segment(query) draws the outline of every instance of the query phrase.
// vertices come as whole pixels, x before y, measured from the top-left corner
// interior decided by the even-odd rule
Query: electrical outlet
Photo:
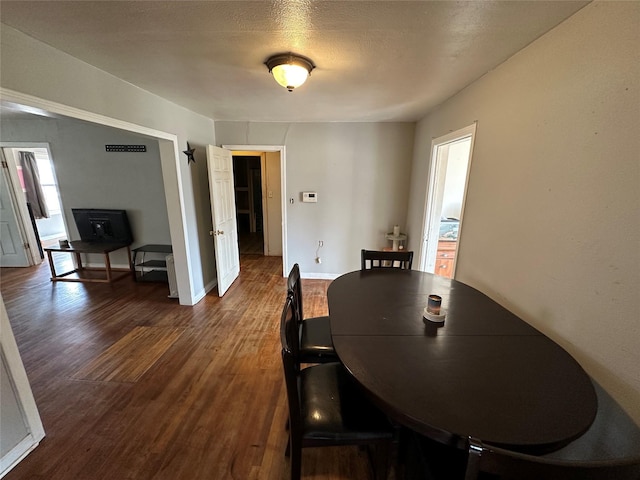
[[[322,262],[321,256],[320,258],[319,256],[315,258],[315,260],[317,264],[321,264]]]
[[[322,241],[324,240],[319,240],[318,242],[318,246],[321,247],[323,247],[324,242]]]

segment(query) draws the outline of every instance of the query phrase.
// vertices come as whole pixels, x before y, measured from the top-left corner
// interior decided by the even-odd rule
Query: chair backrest
[[[302,432],[302,426],[300,400],[298,389],[298,377],[300,369],[299,358],[299,348],[298,331],[294,316],[294,300],[292,295],[287,295],[281,317],[280,331],[282,348],[282,357],[284,374],[289,410],[289,426],[291,434],[296,437],[300,436]]]
[[[494,475],[501,479],[512,480],[640,480],[640,454],[614,459],[589,461],[577,458],[563,460],[546,456],[535,456],[511,451],[491,446],[484,445],[478,440],[470,439],[469,443],[467,467],[465,476],[465,480],[477,480],[481,472]]]
[[[291,435],[295,438],[300,438],[302,431],[302,417],[298,387],[298,383],[299,365],[290,351],[282,348],[282,355],[283,367],[289,412],[289,428]]]
[[[288,285],[288,294],[293,296],[294,304],[294,313],[296,320],[298,323],[302,321],[304,317],[303,313],[302,296],[302,289],[299,265],[295,263],[290,272],[288,278],[287,287]]]
[[[288,294],[285,301],[281,315],[280,330],[281,345],[283,350],[289,352],[293,357],[295,361],[299,361],[299,331],[296,323],[294,303],[295,303],[293,296]]]
[[[361,249],[361,270],[381,268],[412,269],[413,252],[404,250],[392,251],[383,251],[369,250]]]

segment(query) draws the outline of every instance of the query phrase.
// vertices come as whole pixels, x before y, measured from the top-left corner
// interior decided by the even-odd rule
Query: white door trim
[[[284,145],[233,145],[223,144],[221,147],[232,151],[267,152],[280,152],[281,193],[282,230],[282,259],[283,277],[288,276],[287,241],[287,215],[286,174],[286,149]]]
[[[426,271],[427,265],[429,236],[428,235],[431,218],[433,213],[434,193],[434,186],[438,166],[437,157],[438,147],[459,140],[466,138],[471,138],[470,150],[465,182],[465,188],[462,203],[460,219],[459,242],[462,226],[465,207],[474,146],[477,122],[468,126],[433,139],[431,143],[431,153],[428,182],[425,199],[425,207],[423,217],[421,245],[420,246],[420,256],[418,264],[421,271]]]
[[[17,169],[17,162],[11,150],[0,147],[0,160],[6,163],[6,172],[5,179],[11,200],[10,205],[13,211],[20,237],[20,241],[27,265],[22,266],[31,266],[40,264],[42,261],[39,254],[38,244],[34,229],[32,227],[30,216],[28,210],[25,194],[22,190]]]
[[[43,260],[39,254],[38,243],[35,232],[32,226],[26,203],[27,201],[24,193],[21,189],[17,187],[20,183],[17,169],[18,159],[12,152],[4,152],[4,149],[37,148],[41,148],[46,149],[51,163],[53,159],[51,152],[50,144],[46,142],[0,142],[0,147],[3,151],[6,162],[7,161],[11,184],[16,196],[19,200],[18,205],[19,212],[18,213],[22,229],[24,230],[30,247],[31,265],[39,265]],[[69,231],[64,213],[64,206],[61,204],[63,211],[62,219],[65,232],[67,236]],[[54,169],[54,176],[56,183],[56,187],[58,184],[57,177]]]
[[[266,152],[261,152],[260,157],[260,166],[261,188],[261,199],[262,217],[263,239],[263,255],[267,256],[269,253],[269,229],[272,228],[269,223],[268,209],[267,206],[268,190],[267,185]]]

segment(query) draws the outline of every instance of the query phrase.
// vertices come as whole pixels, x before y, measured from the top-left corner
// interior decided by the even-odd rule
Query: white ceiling
[[[1,1],[1,21],[39,40],[155,94],[216,120],[309,122],[314,121],[417,121],[433,108],[482,76],[587,4],[583,1],[336,1],[304,0],[251,1]],[[263,62],[272,54],[290,51],[312,58],[316,67],[307,83],[291,94],[276,84]]]

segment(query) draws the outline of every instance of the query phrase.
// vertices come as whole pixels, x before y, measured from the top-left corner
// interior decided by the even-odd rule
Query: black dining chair
[[[368,402],[343,366],[337,362],[313,365],[300,369],[298,334],[294,316],[294,298],[288,294],[282,313],[280,330],[282,347],[282,358],[289,410],[289,441],[286,453],[290,457],[291,469],[291,480],[299,480],[301,475],[302,448],[314,447],[354,445],[367,445],[373,447],[374,475],[377,480],[384,480],[387,476],[393,431],[385,416]]]
[[[299,332],[300,358],[302,363],[322,363],[339,361],[332,343],[329,316],[324,316],[308,318],[304,319],[303,308],[303,302],[302,285],[299,266],[296,262],[291,270],[288,279],[288,294],[293,296],[294,302],[294,314]]]
[[[388,268],[405,269],[409,270],[412,268],[413,252],[404,250],[392,251],[385,251],[369,250],[361,249],[361,270],[375,269],[380,268]]]
[[[593,423],[584,434],[566,446],[553,452],[538,456],[520,453],[484,444],[480,440],[469,438],[468,456],[465,480],[474,480],[488,474],[492,478],[524,480],[640,480],[640,429],[626,413],[604,389],[594,382],[594,386],[598,397],[598,410]]]

